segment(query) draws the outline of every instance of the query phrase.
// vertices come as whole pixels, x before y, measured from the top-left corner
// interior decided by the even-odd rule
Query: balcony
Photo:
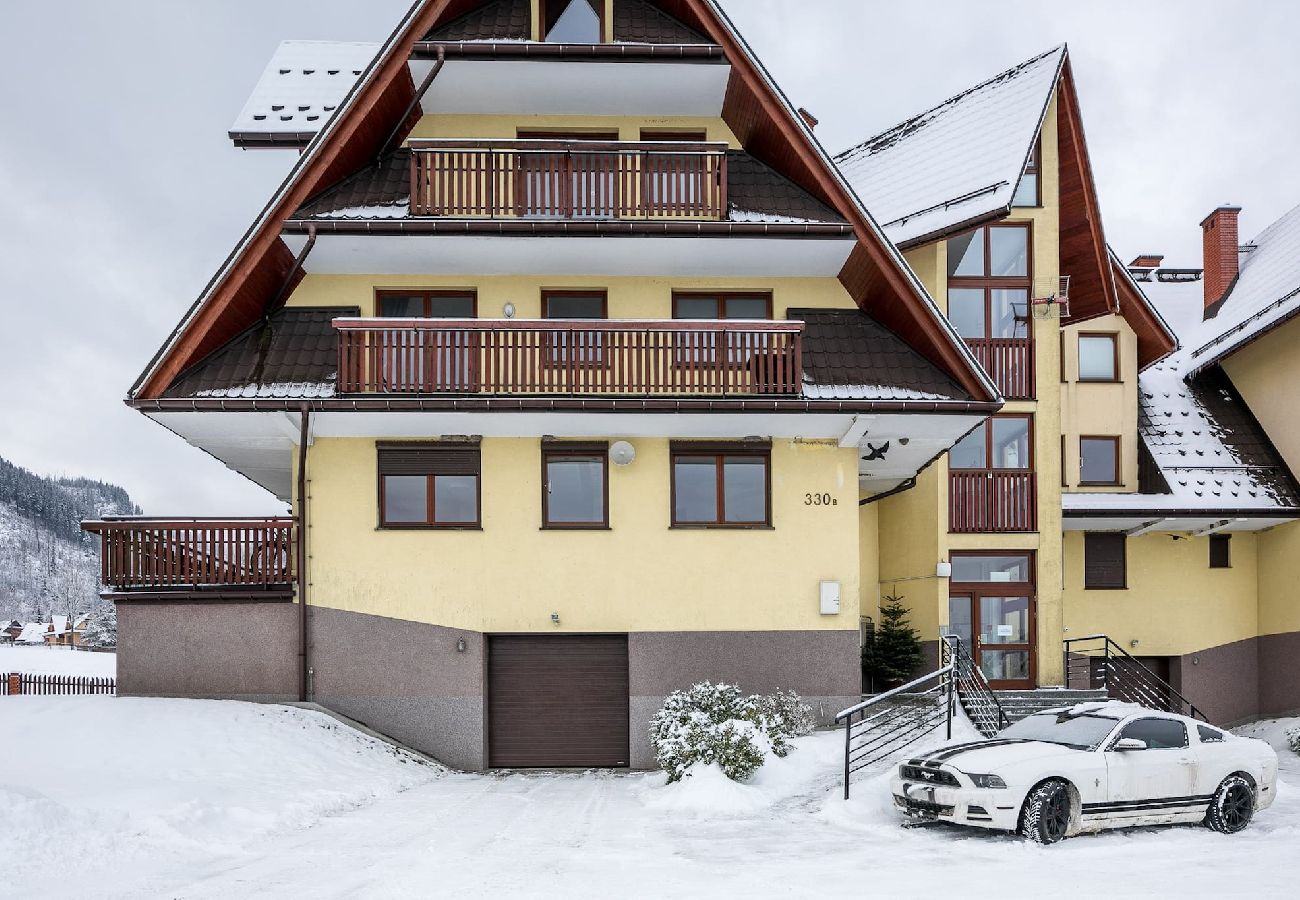
[[[417,217],[612,220],[680,219],[723,220],[728,212],[726,144],[661,142],[648,143],[546,140],[487,141],[483,140],[412,140],[410,215]]]
[[[114,593],[145,597],[213,597],[233,595],[262,599],[291,599],[295,571],[294,520],[289,518],[227,519],[152,519],[130,518],[82,523],[82,529],[101,537],[101,582]]]
[[[1029,338],[1008,337],[1004,338],[967,338],[966,342],[981,365],[993,380],[1001,393],[1008,399],[1035,399],[1033,343]]]
[[[339,342],[338,393],[402,395],[457,394],[512,396],[681,396],[752,397],[756,395],[800,395],[802,383],[802,321],[631,320],[467,320],[385,319],[335,319]]]
[[[1009,470],[963,471],[950,471],[949,498],[949,531],[953,533],[1002,532],[1033,532],[1037,530],[1036,474],[1031,471]]]

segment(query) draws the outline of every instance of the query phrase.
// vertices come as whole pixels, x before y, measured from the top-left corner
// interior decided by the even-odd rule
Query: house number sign
[[[805,493],[805,506],[838,506],[838,499],[833,497],[830,493]]]

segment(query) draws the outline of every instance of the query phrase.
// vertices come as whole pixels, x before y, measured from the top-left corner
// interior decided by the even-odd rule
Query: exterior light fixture
[[[467,642],[463,638],[457,640],[456,647],[457,652],[462,653],[466,652],[467,648]]]
[[[1140,642],[1138,639],[1131,639],[1130,642],[1130,649],[1134,649],[1138,647]]]
[[[950,562],[941,560],[936,565],[935,576],[938,578],[950,578],[952,573],[952,567]]]
[[[508,319],[513,319],[517,311],[515,306],[511,301],[504,304],[502,312],[504,317]]]
[[[556,626],[560,626],[560,616],[558,612],[553,612],[551,615],[551,622]]]

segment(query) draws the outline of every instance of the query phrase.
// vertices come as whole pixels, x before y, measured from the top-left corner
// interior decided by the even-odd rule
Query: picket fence
[[[0,674],[0,695],[92,695],[116,695],[116,682],[114,678],[89,676],[43,675],[19,673]]]

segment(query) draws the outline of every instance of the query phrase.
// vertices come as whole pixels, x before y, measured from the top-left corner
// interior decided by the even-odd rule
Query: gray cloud
[[[283,38],[381,40],[410,5],[404,0],[230,0],[178,3],[173,0],[5,0],[0,10],[0,292],[6,318],[0,330],[0,454],[39,472],[83,474],[122,483],[150,513],[230,514],[278,511],[280,506],[262,491],[120,403],[128,387],[289,169],[291,154],[234,151],[224,133],[276,44]],[[839,150],[1058,42],[1070,42],[1109,237],[1122,254],[1163,250],[1173,263],[1199,259],[1199,220],[1211,207],[1228,200],[1244,205],[1243,232],[1249,236],[1300,200],[1300,170],[1290,163],[1300,71],[1289,45],[1300,15],[1290,4],[1136,0],[1059,4],[1023,0],[907,3],[724,0],[725,6],[795,102],[821,117],[818,135],[831,151]]]

